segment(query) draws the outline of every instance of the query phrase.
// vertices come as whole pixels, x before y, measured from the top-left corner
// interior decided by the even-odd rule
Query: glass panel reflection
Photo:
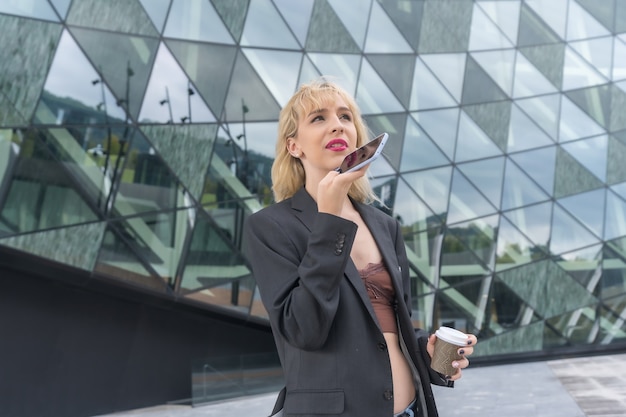
[[[506,210],[548,200],[549,196],[528,177],[522,170],[509,160],[507,160],[504,181],[501,209]]]
[[[228,30],[224,25],[222,20],[213,7],[211,2],[199,0],[173,0],[163,35],[167,37],[210,42],[233,44],[233,39]]]
[[[158,35],[151,21],[138,1],[114,0],[105,1],[95,0],[73,0],[72,5],[67,18],[67,23],[75,25],[122,32],[139,34],[149,36],[156,36]]]
[[[448,209],[447,224],[455,223],[469,219],[480,217],[494,213],[496,209],[456,168],[454,171],[452,185],[450,192],[450,201]]]
[[[51,138],[47,131],[31,129],[26,131],[17,131],[11,138],[11,144],[7,146],[5,138],[3,147],[11,148],[11,155],[7,161],[2,184],[6,189],[6,193],[0,201],[0,229],[12,234],[70,225],[98,220],[98,216],[88,202],[84,200],[84,193],[77,180],[72,174],[75,170],[70,161],[65,161],[59,157],[60,150],[51,148],[48,144]]]
[[[462,266],[464,271],[455,271],[454,275],[473,275],[482,273],[486,274],[493,265],[495,252],[495,233],[497,229],[499,216],[490,216],[463,223],[456,224],[447,228],[443,243],[442,258],[442,273],[444,267],[455,266]]]
[[[445,167],[403,175],[403,177],[406,182],[419,197],[425,202],[432,212],[443,219],[447,216],[448,206],[448,199],[450,188],[452,172],[452,167]],[[398,190],[398,195],[406,196],[411,195],[402,193]],[[395,205],[398,206],[398,201]],[[429,217],[423,219],[425,220],[429,218]]]
[[[5,0],[0,3],[0,13],[4,13],[33,18],[52,21],[59,21],[58,17],[50,5],[47,0],[32,0],[28,1],[18,0]]]
[[[256,0],[248,3],[247,18],[240,42],[241,46],[258,46],[285,49],[300,49],[300,46],[270,0]]]
[[[510,222],[502,216],[498,230],[496,260],[496,270],[500,271],[535,261],[546,257],[548,252],[548,248],[530,241],[526,236]]]

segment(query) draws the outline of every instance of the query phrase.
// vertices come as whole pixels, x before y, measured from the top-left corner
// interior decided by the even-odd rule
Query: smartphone
[[[340,173],[350,172],[362,168],[363,166],[372,162],[379,157],[387,141],[388,137],[388,133],[383,133],[366,144],[351,153],[345,157],[341,165],[337,168],[335,170]]]

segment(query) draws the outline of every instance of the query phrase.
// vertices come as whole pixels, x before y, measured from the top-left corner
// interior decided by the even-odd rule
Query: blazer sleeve
[[[339,288],[356,234],[357,225],[350,221],[325,213],[318,213],[310,231],[287,210],[269,213],[263,210],[249,217],[246,225],[244,250],[249,261],[264,305],[268,313],[273,330],[289,343],[304,350],[314,350],[322,347],[328,336],[338,307],[340,295]]]

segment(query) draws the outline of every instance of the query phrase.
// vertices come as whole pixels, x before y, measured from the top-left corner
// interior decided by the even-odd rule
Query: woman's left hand
[[[467,346],[463,346],[458,348],[457,352],[462,359],[454,361],[451,365],[459,370],[453,375],[449,376],[449,380],[454,381],[460,379],[462,375],[462,369],[469,367],[469,360],[465,357],[473,354],[474,347],[477,343],[477,338],[472,334],[467,334]],[[428,340],[427,346],[427,350],[431,358],[433,357],[435,347],[435,343],[437,339],[436,334],[431,334]]]

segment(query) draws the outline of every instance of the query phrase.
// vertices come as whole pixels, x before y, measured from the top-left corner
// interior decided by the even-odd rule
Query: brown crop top
[[[394,312],[395,292],[390,275],[384,264],[380,263],[369,263],[366,268],[358,271],[366,288],[375,313],[383,332],[398,333],[395,311]]]

